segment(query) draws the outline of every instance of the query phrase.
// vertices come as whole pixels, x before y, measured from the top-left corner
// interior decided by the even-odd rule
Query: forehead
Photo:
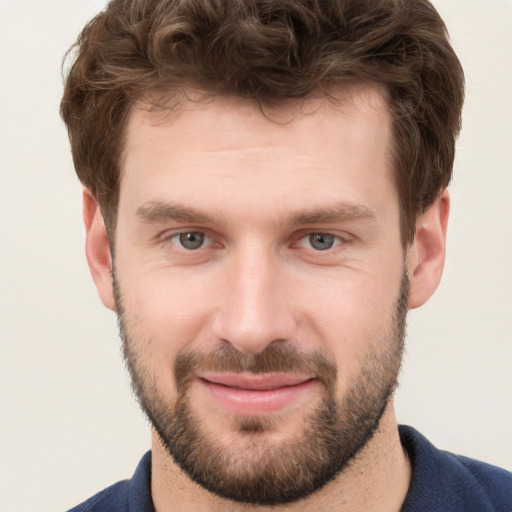
[[[142,128],[156,128],[180,123],[182,129],[186,127],[192,131],[200,132],[208,117],[212,120],[216,130],[222,127],[224,121],[234,122],[234,113],[238,114],[240,119],[259,118],[268,122],[264,129],[270,135],[277,131],[281,131],[288,125],[299,126],[310,120],[311,130],[316,121],[325,120],[337,121],[337,116],[350,117],[354,128],[362,123],[369,113],[377,118],[382,130],[387,130],[390,120],[386,89],[378,84],[368,83],[350,83],[342,87],[335,87],[297,99],[272,100],[266,103],[244,98],[225,95],[217,96],[194,89],[189,89],[179,93],[154,95],[149,94],[135,103],[131,110],[127,127],[128,143],[135,144]],[[254,127],[247,123],[241,123],[243,130],[238,135],[251,137]]]
[[[129,208],[138,208],[146,201],[165,201],[170,195],[175,200],[205,204],[218,198],[232,203],[251,201],[263,204],[265,199],[274,207],[271,199],[278,200],[283,214],[293,206],[292,195],[309,202],[329,200],[330,196],[341,195],[360,201],[364,195],[371,203],[379,186],[394,189],[389,156],[391,124],[385,96],[379,88],[359,85],[331,91],[330,96],[317,96],[265,108],[244,100],[226,97],[203,99],[192,91],[174,103],[175,107],[169,110],[153,109],[143,101],[133,108],[128,125],[120,191],[120,207],[128,195],[132,202]],[[257,195],[251,195],[251,190],[257,191]]]

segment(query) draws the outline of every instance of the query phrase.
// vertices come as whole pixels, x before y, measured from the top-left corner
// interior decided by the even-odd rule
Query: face
[[[309,494],[337,476],[373,436],[395,386],[401,359],[407,301],[407,278],[404,272],[404,254],[399,231],[399,208],[389,163],[390,119],[378,90],[361,89],[346,91],[338,104],[319,99],[289,106],[266,117],[256,107],[226,99],[184,105],[177,115],[167,116],[135,108],[130,119],[120,192],[114,266],[115,296],[127,362],[138,398],[174,462],[205,489],[232,500],[265,504],[287,503]]]

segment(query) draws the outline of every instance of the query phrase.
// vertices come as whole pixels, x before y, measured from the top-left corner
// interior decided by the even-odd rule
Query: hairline
[[[187,108],[183,105],[192,103],[205,106],[216,101],[224,100],[246,106],[258,108],[262,115],[272,122],[280,123],[272,114],[279,116],[284,112],[290,112],[290,107],[294,108],[296,114],[311,115],[316,111],[303,111],[300,107],[310,100],[327,100],[333,105],[340,108],[352,99],[354,89],[365,90],[368,94],[377,93],[389,118],[390,126],[390,138],[386,156],[387,166],[391,173],[391,177],[399,206],[399,217],[401,238],[404,249],[413,242],[408,238],[403,225],[406,213],[402,204],[398,188],[398,158],[396,144],[395,121],[391,107],[389,91],[385,85],[375,80],[354,78],[341,80],[336,84],[320,87],[301,97],[271,97],[267,98],[249,97],[226,93],[218,93],[212,90],[199,87],[193,83],[173,90],[157,89],[143,91],[139,96],[131,100],[123,123],[118,164],[118,179],[116,201],[113,210],[103,215],[108,236],[113,246],[115,239],[121,183],[126,155],[126,147],[128,140],[128,130],[134,110],[140,109],[155,115],[156,122],[168,122],[171,116],[179,117]]]

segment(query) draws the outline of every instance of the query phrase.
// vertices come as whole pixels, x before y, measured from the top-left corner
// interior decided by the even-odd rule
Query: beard
[[[341,399],[336,396],[337,368],[322,352],[301,352],[290,343],[269,344],[260,354],[244,353],[227,344],[212,352],[183,351],[174,362],[175,399],[168,398],[159,390],[154,371],[148,364],[142,348],[147,341],[130,323],[130,315],[125,310],[120,287],[113,268],[114,292],[125,361],[131,377],[132,387],[143,410],[170,456],[190,479],[217,496],[241,503],[263,505],[276,505],[294,502],[311,494],[335,478],[352,463],[377,432],[381,418],[396,387],[402,359],[405,335],[409,281],[405,272],[389,324],[378,337],[371,342],[360,364],[360,373],[347,389]],[[199,371],[269,373],[291,373],[315,375],[322,388],[322,399],[298,420],[304,425],[298,436],[276,443],[268,441],[272,432],[278,432],[282,418],[276,415],[254,416],[233,415],[231,419],[235,438],[233,443],[223,444],[205,428],[206,421],[200,419],[191,405],[191,384]]]

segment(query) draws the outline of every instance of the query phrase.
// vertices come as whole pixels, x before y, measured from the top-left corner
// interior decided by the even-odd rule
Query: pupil
[[[310,235],[310,242],[312,247],[318,250],[325,250],[329,249],[333,246],[334,242],[334,236],[327,234],[318,233]]]
[[[190,250],[197,249],[201,247],[204,241],[204,234],[197,232],[190,232],[188,233],[184,233],[179,236],[180,242],[183,247]]]

